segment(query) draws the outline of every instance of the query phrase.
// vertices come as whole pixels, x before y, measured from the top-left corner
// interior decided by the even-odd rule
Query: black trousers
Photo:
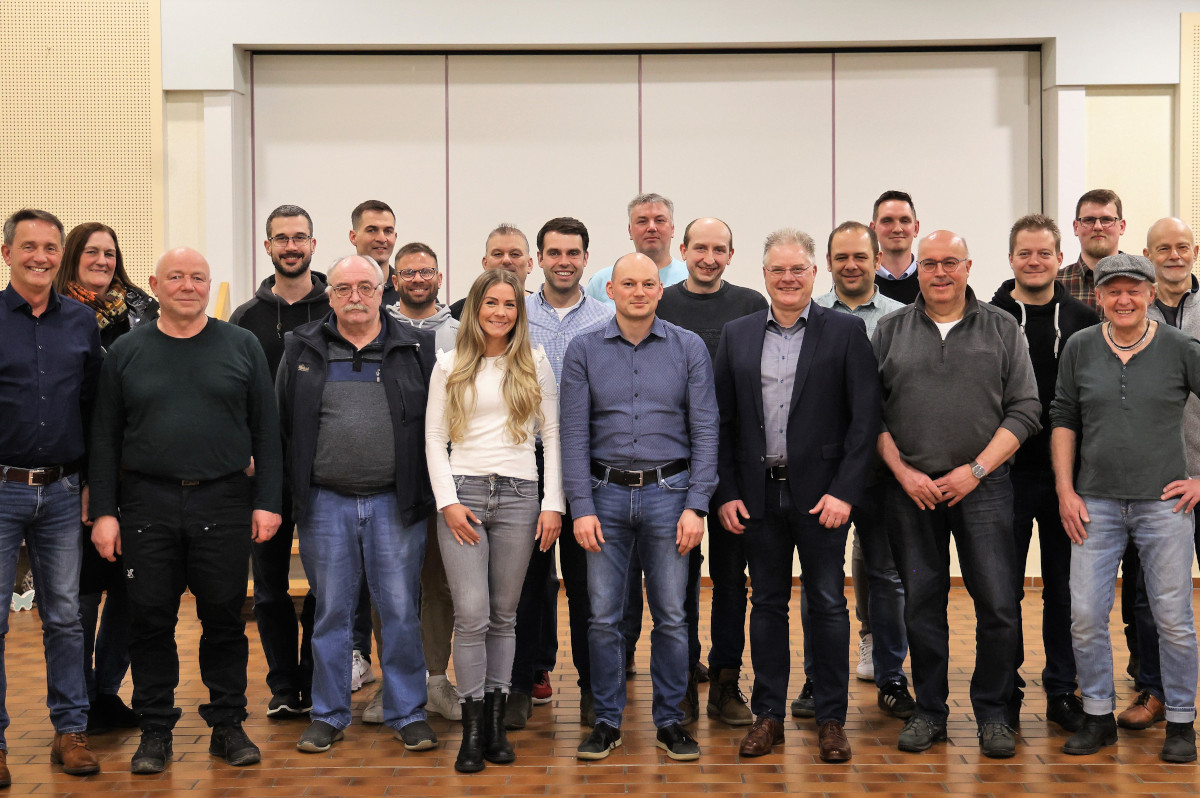
[[[174,703],[174,693],[179,681],[179,657],[175,635],[182,592],[187,589],[193,593],[202,630],[198,654],[201,677],[209,692],[209,702],[199,706],[200,715],[210,726],[239,723],[245,719],[248,647],[241,611],[244,603],[251,546],[252,479],[240,473],[198,486],[183,486],[127,472],[121,486],[121,538],[132,617],[131,668],[134,687],[132,705],[143,731],[152,725],[173,728],[182,712]]]

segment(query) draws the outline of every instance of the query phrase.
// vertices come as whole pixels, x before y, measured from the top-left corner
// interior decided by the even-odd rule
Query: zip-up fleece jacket
[[[310,270],[313,286],[309,294],[297,302],[289,305],[272,291],[277,277],[273,274],[263,280],[253,298],[236,308],[229,318],[230,322],[253,333],[264,349],[272,378],[276,375],[284,349],[283,339],[286,333],[303,324],[324,318],[330,310],[324,274]]]
[[[1022,444],[1041,429],[1038,390],[1025,337],[1010,313],[977,300],[971,288],[967,286],[965,314],[943,340],[936,324],[927,316],[923,295],[912,304],[881,318],[873,337],[883,394],[883,424],[880,430],[890,432],[904,461],[927,475],[939,475],[974,460],[986,447],[1001,426],[1010,431]]]
[[[384,337],[380,379],[384,385],[395,441],[395,489],[403,525],[411,525],[430,516],[436,509],[425,458],[425,421],[428,386],[435,360],[434,333],[415,329],[398,321],[381,309]],[[304,524],[320,420],[321,401],[328,370],[328,341],[324,327],[335,318],[331,311],[326,317],[300,326],[285,336],[283,360],[276,380],[276,397],[279,405],[286,474],[292,494],[297,525]],[[364,435],[374,434],[371,430],[363,430]]]
[[[1189,395],[1185,407],[1183,418],[1183,432],[1189,477],[1200,477],[1200,399],[1193,395]],[[1177,312],[1177,328],[1196,339],[1200,340],[1200,283],[1193,274],[1192,279],[1192,289],[1181,298]],[[1159,308],[1152,302],[1147,313],[1148,318],[1166,324],[1166,320]]]
[[[384,306],[390,316],[403,323],[420,330],[428,330],[434,332],[436,351],[451,352],[455,347],[456,337],[460,322],[452,316],[449,306],[440,306],[437,312],[432,316],[422,319],[413,319],[406,316],[401,312],[398,304]]]

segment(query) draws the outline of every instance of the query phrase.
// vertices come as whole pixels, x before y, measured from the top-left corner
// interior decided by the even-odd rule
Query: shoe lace
[[[722,681],[718,686],[719,690],[718,696],[721,703],[732,700],[744,704],[746,703],[746,699],[740,688],[739,682],[735,680]]]
[[[86,733],[80,732],[73,732],[64,735],[64,739],[65,747],[74,748],[82,748],[90,750]]]

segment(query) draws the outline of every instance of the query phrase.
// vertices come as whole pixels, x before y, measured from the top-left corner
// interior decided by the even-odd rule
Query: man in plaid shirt
[[[1096,304],[1094,268],[1099,259],[1118,253],[1119,238],[1125,231],[1126,223],[1122,216],[1122,203],[1118,195],[1110,189],[1095,189],[1085,193],[1077,202],[1073,229],[1080,242],[1081,253],[1078,260],[1060,270],[1058,278],[1070,296],[1086,304],[1097,312],[1103,321],[1105,312]]]

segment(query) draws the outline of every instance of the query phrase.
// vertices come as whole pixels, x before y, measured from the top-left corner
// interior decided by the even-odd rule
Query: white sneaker
[[[383,686],[381,685],[376,691],[364,709],[361,718],[362,722],[366,724],[373,724],[377,725],[383,723]]]
[[[445,675],[427,677],[427,697],[426,710],[436,713],[449,720],[462,720],[462,711],[457,692],[454,686]]]
[[[376,676],[372,670],[370,662],[365,659],[360,651],[356,649],[352,655],[352,667],[351,692],[357,692],[366,684],[376,681]]]
[[[857,679],[874,683],[873,653],[873,635],[869,633],[860,639],[859,648],[859,659],[856,669],[856,675]]]

